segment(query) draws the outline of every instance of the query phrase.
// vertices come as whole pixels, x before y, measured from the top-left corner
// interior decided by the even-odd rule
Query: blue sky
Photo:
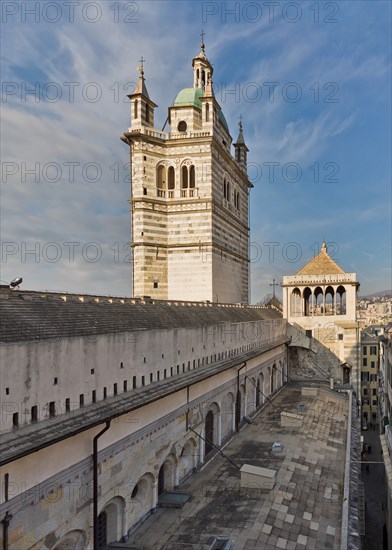
[[[198,53],[201,28],[205,31],[206,52],[214,67],[215,94],[226,116],[235,141],[240,113],[249,150],[249,174],[255,186],[251,193],[251,279],[253,303],[269,292],[271,279],[294,273],[312,257],[325,239],[335,260],[347,271],[356,272],[363,294],[391,288],[391,3],[380,1],[307,2],[280,2],[273,10],[270,2],[79,2],[72,9],[65,2],[44,2],[2,2],[2,156],[2,279],[8,281],[17,275],[24,276],[23,288],[130,295],[130,268],[128,243],[130,238],[128,148],[118,137],[130,126],[130,110],[126,100],[137,79],[138,59],[144,55],[146,81],[150,96],[157,103],[156,126],[162,128],[168,108],[179,90],[192,85],[192,58]],[[27,13],[33,4],[38,6],[36,13]],[[35,167],[37,175],[27,172]],[[27,91],[36,88],[36,96]]]

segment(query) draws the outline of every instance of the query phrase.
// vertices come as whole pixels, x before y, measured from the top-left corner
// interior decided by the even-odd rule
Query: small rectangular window
[[[55,417],[56,412],[55,407],[55,402],[53,401],[49,403],[49,416],[50,418]]]
[[[143,195],[147,195],[147,188],[145,187],[143,187]]]
[[[363,346],[363,355],[367,355],[367,346]]]
[[[141,381],[142,386],[145,386],[145,376],[142,376]]]
[[[84,406],[84,394],[80,394],[79,399],[79,406],[82,407]]]
[[[94,374],[95,373],[95,369],[93,367],[90,371],[91,374]]]
[[[372,389],[372,395],[377,395],[377,389]]]
[[[120,362],[120,368],[123,369],[124,367],[123,362]]]
[[[168,377],[167,376],[167,371],[168,370],[164,369],[164,378]]]
[[[54,379],[54,385],[57,385],[58,383],[58,379],[56,376]]]
[[[127,384],[127,380],[124,380],[123,385],[123,391],[126,392],[127,392],[128,388]]]
[[[35,406],[31,407],[31,422],[34,423],[38,421],[38,408],[36,404]]]
[[[177,365],[177,374],[181,373],[180,372],[180,367],[181,366]]]
[[[136,389],[137,385],[137,381],[136,376],[133,376],[133,389]]]
[[[157,374],[157,381],[161,380],[160,379],[160,371],[157,371],[156,376]]]
[[[107,387],[104,387],[103,390],[103,399],[106,399],[107,397]]]
[[[343,340],[343,334],[338,334],[338,340]]]
[[[363,358],[363,366],[367,366],[367,358]]]
[[[6,387],[5,391],[6,395],[9,395],[9,387]]]
[[[157,289],[158,287],[158,282],[156,281],[154,281],[153,286],[154,289]]]
[[[96,401],[96,390],[92,390],[92,403],[95,403]]]
[[[70,410],[70,398],[66,398],[65,402],[65,406],[66,412],[69,412]]]
[[[114,383],[113,388],[113,395],[116,396],[117,394],[117,383]]]
[[[375,368],[375,362],[373,361],[371,361],[371,368]]]

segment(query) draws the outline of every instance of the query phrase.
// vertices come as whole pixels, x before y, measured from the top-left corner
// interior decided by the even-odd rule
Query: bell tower
[[[203,32],[200,51],[192,60],[193,86],[180,90],[168,110],[169,131],[154,129],[154,110],[157,106],[150,98],[146,88],[142,57],[138,85],[134,93],[129,95],[131,103],[131,126],[121,139],[130,146],[131,174],[131,206],[133,258],[132,289],[135,297],[148,295],[155,299],[245,303],[249,302],[249,242],[248,209],[249,191],[252,186],[248,178],[246,168],[246,146],[243,139],[242,122],[233,157],[232,140],[226,119],[214,94],[212,78],[214,68],[206,56]]]

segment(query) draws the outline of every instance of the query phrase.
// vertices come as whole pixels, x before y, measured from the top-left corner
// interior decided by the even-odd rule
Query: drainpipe
[[[8,540],[8,529],[10,522],[13,517],[13,515],[8,511],[7,511],[3,519],[1,522],[3,525],[3,550],[7,550],[9,549]]]
[[[107,420],[105,426],[93,439],[93,546],[94,550],[98,550],[98,440],[110,427],[111,420]]]
[[[246,360],[243,365],[238,369],[237,374],[237,386],[236,407],[236,430],[238,433],[239,429],[240,422],[241,416],[241,406],[240,385],[240,371],[244,368],[245,368],[247,364]]]

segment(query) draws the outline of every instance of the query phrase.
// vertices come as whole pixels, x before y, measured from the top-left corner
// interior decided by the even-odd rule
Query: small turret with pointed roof
[[[154,110],[157,106],[150,98],[146,87],[144,75],[144,58],[142,57],[140,61],[140,65],[138,68],[140,74],[138,84],[133,94],[128,95],[131,102],[131,117],[132,127],[139,127],[141,126],[154,127]]]
[[[245,171],[247,171],[247,153],[249,150],[246,145],[244,140],[243,131],[242,118],[241,114],[239,124],[238,122],[239,128],[239,132],[236,143],[234,144],[235,152],[235,157],[237,162],[241,167]]]

